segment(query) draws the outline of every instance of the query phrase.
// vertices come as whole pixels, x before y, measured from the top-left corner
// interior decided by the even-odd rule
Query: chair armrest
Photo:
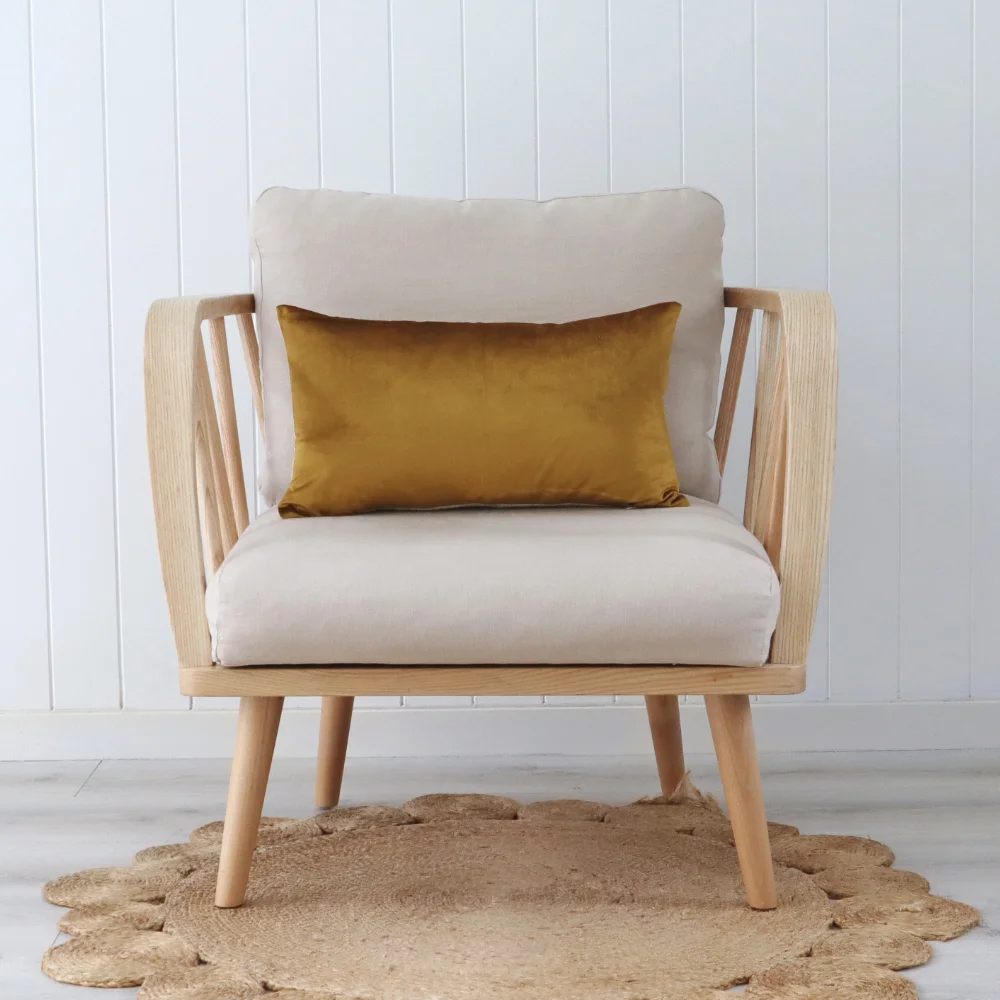
[[[206,573],[212,572],[237,535],[237,514],[225,460],[233,470],[239,461],[238,443],[225,450],[209,379],[201,327],[203,321],[214,321],[213,338],[220,324],[224,350],[226,315],[246,316],[255,310],[252,294],[211,297],[186,297],[154,301],[148,313],[145,331],[145,386],[147,437],[153,502],[161,569],[180,667],[209,666],[212,662],[210,638],[204,607]],[[216,356],[216,377],[223,427],[228,431],[226,402],[232,399],[232,384],[221,385],[218,352]],[[228,352],[225,356],[225,374],[228,379]],[[235,413],[231,428],[235,434]]]
[[[781,581],[781,605],[771,651],[771,663],[805,664],[820,595],[829,531],[835,452],[838,371],[836,326],[832,302],[827,292],[739,288],[725,290],[725,304],[741,310],[761,310],[765,313],[760,348],[754,421],[744,522],[765,546]]]

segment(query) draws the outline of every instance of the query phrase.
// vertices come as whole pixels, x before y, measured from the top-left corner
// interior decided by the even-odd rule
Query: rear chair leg
[[[645,699],[661,790],[663,796],[668,798],[677,790],[685,775],[685,769],[679,711],[678,697],[674,695],[647,695]]]
[[[354,696],[323,696],[322,701],[319,746],[315,792],[315,803],[318,808],[331,808],[338,804],[340,796],[354,702]]]
[[[241,906],[244,902],[253,853],[256,846],[259,826],[271,763],[283,705],[284,697],[242,697],[240,703],[236,741],[230,780],[216,891],[215,906],[228,908]]]
[[[724,694],[704,696],[707,710],[748,903],[753,909],[766,910],[776,908],[777,899],[758,761],[753,730],[749,695]]]

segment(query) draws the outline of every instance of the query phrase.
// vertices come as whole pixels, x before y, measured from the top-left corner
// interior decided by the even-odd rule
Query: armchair
[[[719,471],[725,469],[739,385],[756,311],[763,313],[744,519],[745,528],[759,541],[780,583],[780,605],[766,662],[751,665],[602,662],[502,662],[493,654],[484,662],[337,662],[284,665],[271,656],[262,664],[221,665],[206,609],[206,591],[250,523],[226,335],[226,317],[236,317],[258,419],[266,436],[271,428],[261,376],[261,344],[257,340],[261,294],[169,299],[153,303],[147,320],[145,369],[149,455],[161,566],[180,669],[180,690],[189,696],[237,696],[241,698],[215,905],[229,908],[243,904],[284,696],[321,696],[322,708],[316,803],[325,808],[338,801],[354,696],[384,694],[644,694],[662,793],[674,793],[685,774],[678,708],[679,695],[704,695],[749,905],[760,910],[777,906],[749,695],[797,693],[804,689],[806,656],[819,597],[828,530],[834,455],[837,368],[834,314],[827,293],[720,287],[720,297],[737,313],[713,436]],[[207,326],[213,378],[210,373],[202,326]]]

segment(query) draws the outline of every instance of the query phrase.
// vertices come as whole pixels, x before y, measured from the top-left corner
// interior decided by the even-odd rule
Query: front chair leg
[[[677,791],[685,776],[685,768],[679,710],[679,704],[677,695],[646,695],[645,700],[662,795],[668,799]]]
[[[318,808],[332,808],[339,802],[354,701],[354,696],[323,696],[322,701],[320,727],[320,735],[315,792],[315,803]]]
[[[753,909],[766,910],[776,908],[777,899],[759,768],[752,723],[749,695],[705,695],[707,710],[748,903]]]
[[[215,906],[224,908],[239,907],[244,902],[253,853],[257,843],[258,831],[272,758],[283,705],[284,697],[241,697],[236,742],[230,780],[216,891]]]

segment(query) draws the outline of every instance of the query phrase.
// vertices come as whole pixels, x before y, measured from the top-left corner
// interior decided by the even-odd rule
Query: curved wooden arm
[[[781,580],[781,606],[772,645],[771,663],[805,664],[819,599],[828,538],[834,466],[837,402],[837,349],[835,317],[830,296],[824,292],[738,288],[725,289],[725,306],[735,307],[747,333],[752,309],[765,312],[760,351],[744,523],[763,543]],[[723,444],[728,444],[728,431],[735,403],[735,391],[728,398],[724,389],[719,420],[724,429]],[[725,385],[738,384],[743,356],[731,357]]]
[[[155,520],[162,573],[174,639],[181,667],[207,666],[212,664],[210,639],[204,608],[206,572],[213,572],[241,529],[235,472],[239,463],[238,438],[234,449],[235,421],[231,383],[220,387],[221,431],[209,380],[201,329],[203,320],[224,322],[224,316],[253,314],[254,302],[252,294],[204,298],[192,297],[158,300],[149,309],[145,333],[145,391],[148,447]],[[221,364],[217,332],[213,328],[213,344],[217,375]]]

